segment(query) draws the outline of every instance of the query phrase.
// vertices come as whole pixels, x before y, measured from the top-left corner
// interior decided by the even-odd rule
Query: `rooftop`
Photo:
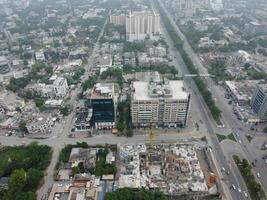
[[[267,84],[261,84],[263,83],[257,85],[265,92],[266,94],[267,92]]]
[[[134,95],[133,93],[134,100],[149,100],[162,98],[173,99],[173,100],[178,99],[178,100],[187,99],[189,94],[186,92],[184,86],[183,81],[175,81],[155,82],[135,81],[134,83],[133,81]]]
[[[91,99],[104,99],[113,98],[114,94],[114,84],[112,83],[96,83],[91,94]]]

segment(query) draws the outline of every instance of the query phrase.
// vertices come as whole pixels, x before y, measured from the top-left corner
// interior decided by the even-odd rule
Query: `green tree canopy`
[[[18,192],[21,192],[24,187],[26,180],[26,171],[25,173],[24,169],[20,169],[13,171],[13,172],[10,177],[9,180],[8,184],[8,188],[11,194]]]

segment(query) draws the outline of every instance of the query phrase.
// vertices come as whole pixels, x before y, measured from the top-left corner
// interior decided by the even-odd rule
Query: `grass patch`
[[[252,136],[248,135],[246,135],[247,140],[248,140],[250,143],[253,138]]]
[[[219,141],[220,142],[226,139],[232,140],[232,141],[236,142],[236,140],[233,134],[234,133],[231,133],[227,135],[217,134],[216,135]]]
[[[233,158],[245,182],[249,192],[250,196],[252,200],[266,200],[266,196],[261,184],[258,183],[253,173],[252,172],[252,167],[245,158],[241,160],[239,156],[234,155]]]
[[[230,133],[227,137],[227,138],[236,142],[236,140],[233,134],[234,133]]]
[[[220,142],[228,138],[227,137],[227,136],[219,134],[216,134],[217,137],[219,141]]]

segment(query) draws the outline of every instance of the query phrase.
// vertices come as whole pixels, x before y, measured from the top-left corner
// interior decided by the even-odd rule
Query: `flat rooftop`
[[[168,81],[168,83],[162,84],[164,83],[160,84],[154,83],[157,85],[150,86],[152,85],[148,82],[142,81],[137,81],[133,82],[133,86],[134,90],[133,95],[134,100],[153,100],[162,98],[175,100],[176,99],[180,100],[187,99],[189,94],[189,93],[185,91],[184,85],[183,81],[176,80],[174,81]]]
[[[114,84],[112,83],[96,83],[91,94],[91,99],[108,99],[113,98],[114,94]]]

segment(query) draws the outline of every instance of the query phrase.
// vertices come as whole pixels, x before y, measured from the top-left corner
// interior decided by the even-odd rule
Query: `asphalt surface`
[[[206,78],[208,85],[217,101],[217,105],[221,108],[224,121],[226,127],[220,131],[234,131],[237,141],[241,140],[241,144],[231,145],[220,144],[215,134],[218,130],[207,107],[192,78],[185,78],[186,89],[192,94],[190,112],[194,122],[198,122],[200,126],[201,131],[205,132],[220,171],[220,168],[224,167],[226,171],[230,170],[230,175],[220,172],[221,178],[225,177],[226,181],[221,183],[224,185],[225,199],[250,199],[244,197],[243,191],[247,191],[245,184],[239,172],[231,158],[233,154],[238,154],[247,158],[251,161],[255,161],[258,157],[253,150],[254,147],[247,141],[245,134],[248,130],[244,128],[243,124],[238,121],[235,117],[227,104],[227,100],[223,99],[219,86],[215,86],[213,82],[210,78]],[[59,154],[61,148],[68,144],[74,144],[77,142],[86,142],[91,145],[96,144],[103,144],[107,143],[111,144],[128,143],[142,143],[150,141],[147,135],[136,135],[132,138],[119,137],[112,135],[101,135],[90,138],[77,138],[73,139],[68,137],[68,134],[72,126],[75,115],[73,111],[58,128],[58,133],[55,132],[52,138],[41,140],[29,139],[27,138],[19,139],[15,137],[0,137],[0,140],[3,145],[22,145],[21,141],[26,144],[36,140],[41,144],[45,144],[53,147],[53,155],[45,177],[45,183],[38,191],[38,200],[46,193],[53,183],[53,173]],[[179,53],[175,48],[172,41],[163,26],[163,34],[165,37],[170,48],[170,52],[173,57],[173,63],[177,68],[179,72],[179,75],[187,74],[189,73]],[[173,25],[180,36],[184,41],[184,49],[190,56],[195,65],[199,68],[201,73],[207,73],[206,70],[202,65],[197,56],[193,51],[186,39],[172,19],[169,12],[166,12]],[[155,142],[198,142],[189,137],[180,138],[175,134],[161,134],[156,137]],[[258,179],[267,189],[267,181],[266,166],[261,159],[257,159],[256,167],[254,169],[255,173],[259,172],[262,176]],[[88,60],[89,65],[85,72],[83,81],[86,80],[90,72],[91,67],[93,64],[93,58],[98,51],[99,45],[99,40],[103,33],[107,20],[103,27],[96,43],[92,54]],[[70,103],[76,107],[77,103],[76,97],[80,90],[80,84],[71,94],[71,98]],[[242,194],[235,190],[228,189],[231,184],[241,188]],[[222,148],[226,147],[228,151],[225,153]],[[199,123],[200,119],[204,123]],[[238,127],[234,129],[230,127]]]
[[[236,176],[236,172],[231,169],[229,164],[227,161],[221,146],[215,133],[218,128],[217,128],[213,119],[205,103],[205,102],[197,88],[192,78],[185,78],[184,80],[188,90],[192,93],[191,105],[195,105],[196,110],[191,111],[193,114],[198,112],[201,116],[201,119],[206,127],[207,131],[207,135],[208,141],[212,149],[216,159],[219,166],[224,167],[226,171],[230,171],[229,176],[224,173],[224,177],[227,181],[227,185],[229,186],[233,184],[237,187],[241,188],[242,192],[241,193],[236,190],[234,190],[224,187],[225,191],[226,199],[232,198],[233,199],[249,199],[244,196],[243,191],[247,191],[246,185],[244,183],[242,177]],[[171,23],[181,38],[184,42],[184,48],[194,63],[196,67],[200,68],[199,66],[203,67],[197,55],[193,51],[186,38],[181,32],[178,28],[169,12],[166,9],[164,5],[160,2],[161,5],[170,20]],[[173,59],[178,59],[179,67],[178,65],[179,72],[180,77],[185,74],[190,74],[186,67],[181,58],[178,51],[174,47],[172,42],[168,35],[164,30],[165,36],[170,46],[170,50],[176,55]],[[210,87],[215,84],[210,78]],[[229,193],[231,197],[227,196]],[[232,160],[229,161],[233,164]],[[201,70],[200,73],[204,73]]]

